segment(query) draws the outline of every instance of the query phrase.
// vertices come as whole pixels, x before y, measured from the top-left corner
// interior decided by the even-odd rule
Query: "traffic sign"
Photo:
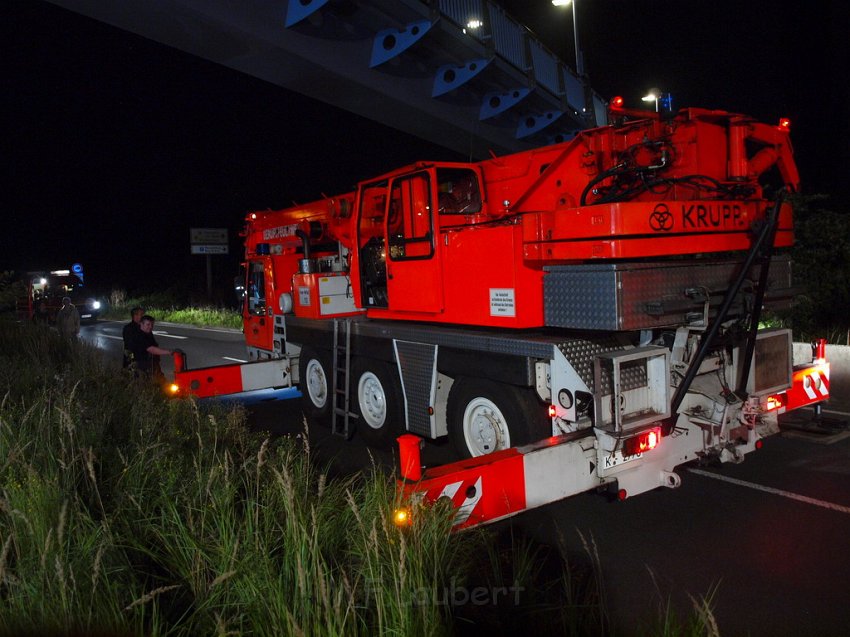
[[[199,244],[212,244],[219,245],[228,243],[228,232],[227,228],[190,228],[190,243],[194,245]]]
[[[191,245],[191,254],[196,255],[216,255],[229,254],[229,245]]]

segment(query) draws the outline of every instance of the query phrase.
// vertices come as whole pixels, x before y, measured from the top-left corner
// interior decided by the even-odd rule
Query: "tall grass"
[[[419,511],[412,526],[400,531],[390,520],[397,503],[394,481],[373,467],[351,477],[330,479],[307,444],[308,437],[271,439],[249,432],[240,408],[202,407],[191,401],[167,401],[157,389],[105,366],[98,352],[78,342],[65,341],[46,327],[0,323],[0,634],[111,635],[363,635],[436,636],[533,627],[540,632],[564,634],[611,634],[605,615],[598,571],[578,580],[557,553],[546,554],[523,538],[502,539],[485,530],[451,535],[451,511],[438,507]]]
[[[157,305],[151,302],[156,299],[140,298],[125,300],[118,304],[111,304],[102,316],[107,319],[123,321],[129,321],[130,309],[136,306],[143,307],[147,313],[159,321],[178,323],[206,327],[221,327],[237,329],[242,328],[242,317],[240,313],[231,309],[211,307],[176,307],[172,305]]]

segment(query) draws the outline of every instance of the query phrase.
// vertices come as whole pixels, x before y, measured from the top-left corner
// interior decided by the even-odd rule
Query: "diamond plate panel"
[[[432,405],[433,387],[437,354],[437,345],[395,340],[394,345],[403,389],[406,401],[406,412],[407,428],[410,432],[427,437],[436,437],[435,424],[428,410]]]
[[[607,335],[592,339],[570,339],[556,344],[567,360],[590,390],[598,393],[599,389],[594,387],[594,361],[598,355],[610,352],[631,349],[630,345],[621,338],[614,335]],[[622,370],[621,381],[623,389],[627,390],[645,386],[647,377],[645,365],[634,365]],[[610,374],[603,374],[601,392],[604,396],[613,392],[613,385]]]
[[[579,329],[610,330],[635,330],[680,325],[686,322],[685,315],[692,312],[701,313],[703,309],[702,301],[690,299],[685,293],[686,289],[706,291],[717,305],[740,269],[740,261],[712,261],[696,263],[692,262],[660,262],[637,264],[607,263],[548,267],[544,276],[544,313],[546,326]],[[791,286],[791,265],[788,257],[777,257],[772,262],[768,279],[768,290],[788,290]],[[752,286],[744,285],[743,291],[754,288],[760,269],[760,265],[754,265],[748,274]]]

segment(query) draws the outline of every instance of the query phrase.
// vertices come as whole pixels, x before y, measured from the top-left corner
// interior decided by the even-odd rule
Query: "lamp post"
[[[659,112],[659,100],[661,96],[661,93],[659,89],[654,88],[649,90],[648,94],[641,98],[642,101],[649,102],[654,102],[655,106],[655,112]]]
[[[656,88],[651,88],[648,94],[641,98],[643,101],[650,102],[654,102],[655,106],[655,112],[659,112],[662,108],[667,113],[672,112],[672,96],[669,92],[665,93]]]
[[[573,29],[575,53],[575,58],[576,72],[579,77],[584,77],[584,70],[581,52],[579,45],[579,38],[576,14],[576,8],[577,0],[552,0],[552,4],[557,7],[562,7],[571,5],[572,13]]]

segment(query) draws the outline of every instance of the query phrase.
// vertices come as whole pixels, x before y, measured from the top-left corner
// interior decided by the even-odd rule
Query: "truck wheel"
[[[374,359],[359,358],[354,361],[351,387],[353,408],[359,417],[357,431],[368,445],[380,448],[385,448],[391,445],[403,429],[404,418],[403,405],[403,394],[397,370],[386,362]]]
[[[462,458],[477,457],[551,436],[545,409],[529,389],[482,379],[460,378],[452,386],[447,405],[449,436],[456,451]]]
[[[301,349],[299,360],[300,385],[299,389],[302,395],[302,407],[308,423],[320,425],[326,427],[330,425],[330,415],[332,406],[331,385],[331,372],[330,357],[328,353],[306,346]]]

